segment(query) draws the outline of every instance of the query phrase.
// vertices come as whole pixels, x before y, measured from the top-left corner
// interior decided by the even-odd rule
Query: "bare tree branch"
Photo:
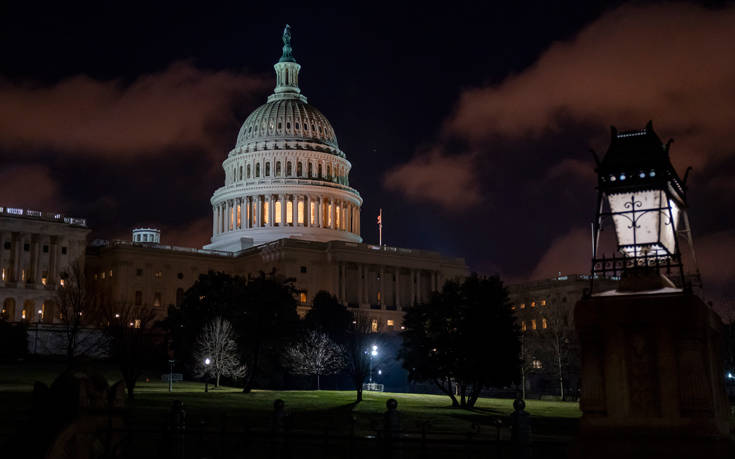
[[[216,317],[204,326],[201,333],[197,339],[194,352],[195,366],[198,376],[214,377],[216,381],[215,386],[219,388],[221,376],[236,378],[243,378],[246,374],[246,368],[240,360],[237,344],[237,337],[230,322],[220,317]]]
[[[284,351],[282,358],[285,366],[294,374],[307,375],[317,375],[317,390],[320,390],[320,377],[337,373],[346,366],[344,349],[329,338],[325,332],[309,331],[305,336]]]

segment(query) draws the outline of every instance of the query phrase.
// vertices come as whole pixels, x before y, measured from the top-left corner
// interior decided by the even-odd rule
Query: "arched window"
[[[281,175],[281,161],[277,161],[276,164],[275,176],[280,177]]]
[[[286,176],[292,176],[292,162],[290,161],[287,162],[287,167]]]
[[[255,176],[256,178],[260,177],[260,163],[257,163],[255,169]]]
[[[303,171],[302,162],[298,162],[297,165],[297,176],[301,177],[303,175]]]
[[[246,175],[247,179],[250,179],[251,175],[251,166],[249,163],[247,166]]]
[[[6,298],[3,303],[2,308],[0,311],[1,315],[4,320],[13,321],[15,320],[15,300],[12,298]]]
[[[331,179],[332,173],[332,169],[330,164],[328,164],[327,167],[327,179]]]
[[[270,164],[270,162],[266,162],[265,167],[265,175],[266,177],[270,176],[271,169]]]
[[[242,180],[243,176],[243,168],[241,165],[239,168],[239,180]]]
[[[311,162],[309,162],[308,165],[308,177],[311,178],[313,177],[313,166]]]
[[[318,166],[318,178],[322,178],[323,174],[322,173],[322,166],[320,163]]]

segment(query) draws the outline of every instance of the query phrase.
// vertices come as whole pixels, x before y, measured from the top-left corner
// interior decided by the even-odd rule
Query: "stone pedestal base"
[[[726,457],[735,451],[730,436],[728,403],[725,393],[721,353],[722,321],[698,296],[665,288],[663,293],[600,294],[580,301],[575,308],[575,325],[580,339],[582,363],[582,391],[580,405],[583,415],[580,426],[580,436],[574,449],[577,457]]]

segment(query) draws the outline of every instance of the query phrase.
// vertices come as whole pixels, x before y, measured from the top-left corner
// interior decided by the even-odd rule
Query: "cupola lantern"
[[[671,163],[669,155],[670,141],[664,145],[654,131],[650,120],[644,129],[632,131],[618,131],[615,127],[611,127],[611,142],[608,150],[602,160],[597,159],[598,187],[597,211],[593,225],[593,277],[600,275],[627,275],[633,270],[639,274],[652,272],[671,275],[673,271],[680,276],[683,287],[684,277],[678,235],[687,235],[691,249],[691,235],[686,208],[686,176],[682,181]],[[611,220],[615,230],[617,253],[609,257],[600,254],[600,233]]]

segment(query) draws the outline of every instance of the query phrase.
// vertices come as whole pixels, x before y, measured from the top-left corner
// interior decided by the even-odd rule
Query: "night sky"
[[[708,298],[723,306],[735,296],[735,141],[735,5],[712,3],[621,3],[581,1],[560,6],[554,2],[489,2],[483,7],[444,3],[442,7],[342,3],[339,8],[292,8],[243,2],[216,7],[175,3],[137,8],[127,1],[71,10],[56,3],[0,7],[0,205],[55,211],[87,218],[95,238],[129,238],[131,227],[144,224],[162,228],[162,243],[201,247],[211,235],[211,193],[225,181],[221,163],[234,144],[240,124],[269,95],[276,81],[272,67],[281,54],[281,33],[286,22],[292,26],[294,54],[301,66],[300,85],[304,94],[331,122],[353,168],[349,181],[364,196],[362,234],[366,242],[377,243],[376,215],[383,207],[385,244],[428,249],[465,257],[472,270],[517,280],[589,271],[590,244],[589,227],[596,199],[594,165],[589,149],[603,153],[609,141],[609,126],[639,130],[651,118],[661,139],[675,138],[671,158],[681,174],[691,165],[689,197],[695,244]]]

